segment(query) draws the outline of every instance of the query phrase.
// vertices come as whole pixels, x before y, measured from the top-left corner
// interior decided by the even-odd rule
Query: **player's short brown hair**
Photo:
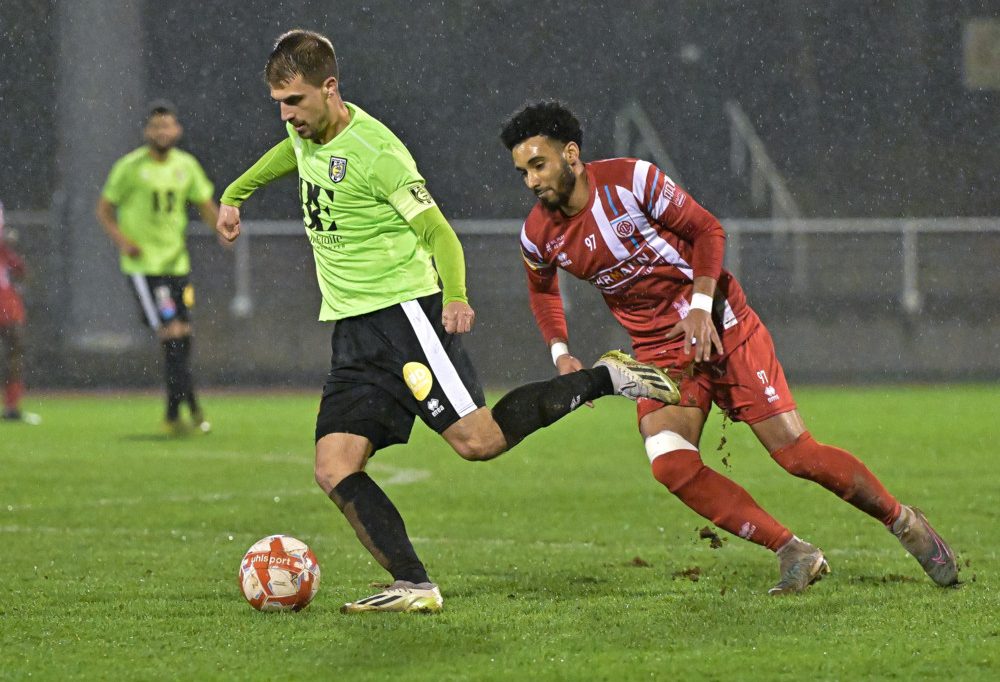
[[[265,81],[270,85],[282,85],[301,75],[305,81],[315,86],[319,86],[329,77],[339,78],[338,64],[333,46],[329,39],[319,33],[296,28],[279,36],[268,59],[264,73]]]

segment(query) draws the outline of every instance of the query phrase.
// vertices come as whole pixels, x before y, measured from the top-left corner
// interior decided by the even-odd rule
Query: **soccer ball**
[[[303,542],[293,537],[279,534],[265,537],[251,546],[244,556],[239,569],[238,579],[244,596],[252,607],[261,611],[299,611],[309,604],[318,590],[320,579],[320,567],[312,550]]]

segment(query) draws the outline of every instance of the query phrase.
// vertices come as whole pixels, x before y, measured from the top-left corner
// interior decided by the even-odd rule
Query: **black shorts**
[[[433,430],[440,433],[464,416],[485,405],[484,394],[475,371],[457,336],[445,332],[441,320],[442,308],[441,295],[436,293],[370,313],[337,321],[332,336],[331,369],[324,387],[316,427],[316,441],[331,433],[349,433],[363,436],[372,442],[375,450],[407,441],[417,414]]]
[[[194,307],[194,290],[187,276],[161,276],[133,274],[127,276],[139,306],[141,317],[146,324],[154,330],[175,320],[189,322],[189,310]]]

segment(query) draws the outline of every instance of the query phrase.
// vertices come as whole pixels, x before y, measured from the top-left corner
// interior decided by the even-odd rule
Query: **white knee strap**
[[[677,433],[668,430],[664,430],[645,439],[645,446],[647,454],[651,463],[659,456],[675,450],[691,450],[698,451],[697,446],[693,445]]]

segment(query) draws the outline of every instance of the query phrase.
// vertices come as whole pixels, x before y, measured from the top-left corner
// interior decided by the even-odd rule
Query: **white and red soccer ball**
[[[312,550],[303,542],[290,536],[278,534],[265,537],[254,544],[245,554],[240,566],[238,578],[244,596],[255,609],[262,611],[299,611],[309,604],[319,588],[320,576],[320,567]]]

